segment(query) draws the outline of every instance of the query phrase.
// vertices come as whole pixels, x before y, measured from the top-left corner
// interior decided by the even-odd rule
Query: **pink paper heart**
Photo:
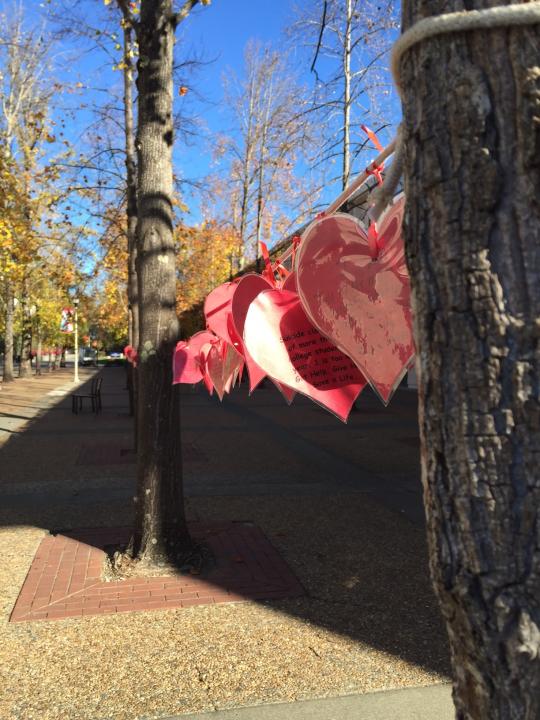
[[[213,344],[208,351],[205,358],[207,370],[209,376],[220,400],[223,400],[225,383],[223,375],[223,360],[221,350],[218,344]]]
[[[137,367],[138,361],[138,354],[135,348],[134,349],[131,345],[127,345],[124,349],[124,354],[128,362],[134,366],[132,367]]]
[[[231,324],[230,318],[231,312],[231,303],[236,292],[237,288],[237,283],[227,282],[217,287],[206,297],[204,305],[204,311],[207,327],[211,330],[218,336],[234,347],[236,338],[231,336],[230,332]]]
[[[181,341],[177,343],[173,357],[173,384],[185,383],[188,384],[194,384],[203,380],[203,374],[199,358],[199,354],[202,346],[213,341],[218,340],[214,334],[207,331],[203,331],[193,335],[188,341]]]
[[[386,405],[410,366],[414,355],[409,280],[404,258],[404,250],[401,228],[405,199],[400,199],[388,212],[380,224],[378,239],[380,249],[376,258],[366,230],[350,215],[336,214],[314,222],[303,236],[297,256],[296,281],[302,305],[314,326],[353,360]]]
[[[203,379],[208,389],[211,387],[215,390],[220,400],[223,400],[224,394],[230,392],[233,383],[241,368],[243,361],[234,348],[220,338],[216,338],[210,343],[203,345],[198,357],[202,371]]]
[[[294,292],[297,292],[296,281],[296,276],[295,272],[291,272],[283,282],[280,289],[287,290]]]
[[[267,290],[260,293],[251,304],[245,320],[244,331],[244,344],[249,353],[268,375],[282,384],[304,394],[330,410],[345,422],[356,398],[367,383],[350,359],[331,344],[309,321],[296,294],[290,291],[276,290]]]
[[[250,394],[267,375],[255,362],[246,349],[243,340],[243,335],[245,320],[250,304],[260,292],[274,288],[262,275],[250,273],[242,277],[237,284],[231,303],[231,318],[233,329],[229,327],[230,335],[235,341],[235,345],[244,357],[250,383]],[[292,402],[296,392],[274,380],[273,381],[275,386],[284,397],[289,406]]]
[[[242,277],[237,284],[231,303],[231,318],[235,333],[233,338],[237,343],[241,343],[242,353],[245,359],[246,365],[248,372],[250,388],[250,394],[264,378],[266,374],[255,362],[246,350],[242,340],[243,336],[245,320],[249,307],[252,302],[259,293],[265,290],[272,289],[272,285],[260,275],[249,273]]]
[[[223,369],[224,391],[229,394],[231,390],[244,362],[236,350],[231,346],[227,344],[225,350],[223,357]]]

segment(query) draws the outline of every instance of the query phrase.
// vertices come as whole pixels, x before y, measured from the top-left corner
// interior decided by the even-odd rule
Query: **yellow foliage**
[[[229,279],[236,271],[240,257],[239,240],[234,233],[212,221],[194,227],[180,225],[176,231],[176,241],[178,245],[178,255],[179,277],[177,296],[177,307],[180,314],[187,312],[199,305],[213,288]]]

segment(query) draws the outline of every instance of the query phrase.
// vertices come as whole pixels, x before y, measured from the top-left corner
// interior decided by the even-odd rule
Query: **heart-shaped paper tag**
[[[387,212],[380,225],[375,253],[373,242],[359,222],[350,215],[338,214],[329,216],[314,222],[305,232],[297,255],[296,282],[302,305],[315,327],[351,358],[386,405],[410,366],[414,355],[409,279],[404,259],[404,249],[401,228],[405,199],[401,199]]]
[[[230,331],[231,323],[230,319],[231,311],[231,304],[237,289],[237,283],[227,282],[213,289],[206,298],[204,304],[204,311],[207,327],[218,336],[234,347],[235,345],[235,338],[231,336]]]
[[[265,290],[272,289],[271,284],[259,274],[249,273],[242,277],[237,284],[231,303],[231,318],[234,331],[234,340],[241,344],[242,350],[248,371],[250,392],[252,392],[264,378],[266,374],[254,361],[243,345],[243,336],[245,320],[249,307],[252,302],[259,293]]]
[[[356,366],[310,323],[295,292],[276,290],[262,291],[251,303],[245,320],[244,331],[244,346],[255,361],[273,379],[309,397],[330,410],[345,422],[356,398],[367,383]]]
[[[138,361],[138,354],[135,348],[134,349],[131,345],[127,345],[124,349],[124,354],[128,362],[134,366],[132,367],[137,367]]]
[[[217,339],[213,333],[206,331],[195,333],[188,341],[181,341],[177,343],[173,358],[173,384],[183,383],[194,384],[203,380],[203,374],[202,365],[199,356],[201,349],[205,344],[215,342]]]
[[[224,394],[230,390],[235,377],[238,373],[241,365],[243,361],[231,345],[220,339],[219,338],[216,342],[212,343],[209,349],[205,345],[202,351],[205,361],[205,369],[220,400],[223,400]]]
[[[281,290],[288,290],[293,292],[297,292],[296,281],[296,276],[295,272],[291,272],[284,280],[281,286]]]
[[[250,394],[267,375],[255,362],[245,347],[243,340],[244,323],[250,304],[260,292],[274,288],[262,275],[250,273],[242,277],[238,283],[231,304],[231,318],[233,329],[229,328],[231,337],[235,339],[235,347],[240,348],[247,367],[250,387]],[[292,402],[296,392],[273,379],[274,384],[285,399],[289,406]]]

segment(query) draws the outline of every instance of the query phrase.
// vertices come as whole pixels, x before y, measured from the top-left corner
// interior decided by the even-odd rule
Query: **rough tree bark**
[[[172,200],[173,183],[172,166],[173,128],[172,98],[173,86],[173,48],[175,23],[183,17],[173,13],[172,0],[142,0],[137,33],[139,48],[138,75],[138,128],[137,137],[138,181],[137,268],[140,323],[138,381],[138,451],[136,519],[132,551],[137,559],[150,563],[177,562],[192,545],[185,518],[182,483],[178,389],[172,385],[172,355],[180,331],[176,310],[176,279]]]
[[[14,364],[13,360],[14,350],[14,301],[13,288],[10,280],[6,280],[5,289],[5,346],[3,376],[3,382],[6,383],[14,381]]]
[[[419,375],[419,400],[423,473],[432,576],[449,633],[454,671],[454,698],[459,720],[538,720],[540,716],[540,347],[540,71],[538,54],[540,25],[513,29],[487,30],[442,36],[416,44],[401,61],[401,76],[404,88],[405,188],[407,198],[406,243],[413,293]],[[403,0],[403,29],[423,17],[446,12],[508,4],[497,0]]]

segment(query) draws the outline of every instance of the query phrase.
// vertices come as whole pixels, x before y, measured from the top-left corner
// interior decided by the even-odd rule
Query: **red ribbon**
[[[378,234],[376,223],[372,222],[369,226],[367,236],[369,245],[369,249],[372,260],[376,260],[378,256],[379,251]]]
[[[382,173],[384,169],[384,164],[378,165],[371,163],[364,171],[369,175],[373,175],[376,179],[378,184],[381,186],[383,182]],[[383,151],[383,147],[377,137],[375,133],[369,128],[365,125],[361,125],[361,128],[372,142],[377,150],[381,152]]]
[[[301,236],[299,235],[294,235],[292,241],[292,266],[294,270],[295,264],[295,259],[297,250],[299,245],[301,241]]]
[[[384,169],[384,164],[376,165],[373,164],[367,167],[366,167],[365,171],[368,175],[372,175],[376,178],[378,185],[383,185],[383,180],[382,173]]]
[[[261,241],[259,244],[261,252],[265,265],[262,275],[275,287],[276,281],[268,249],[265,243]]]
[[[383,147],[379,141],[375,133],[369,128],[365,125],[361,125],[361,128],[373,143],[376,149],[381,152],[383,151]]]

